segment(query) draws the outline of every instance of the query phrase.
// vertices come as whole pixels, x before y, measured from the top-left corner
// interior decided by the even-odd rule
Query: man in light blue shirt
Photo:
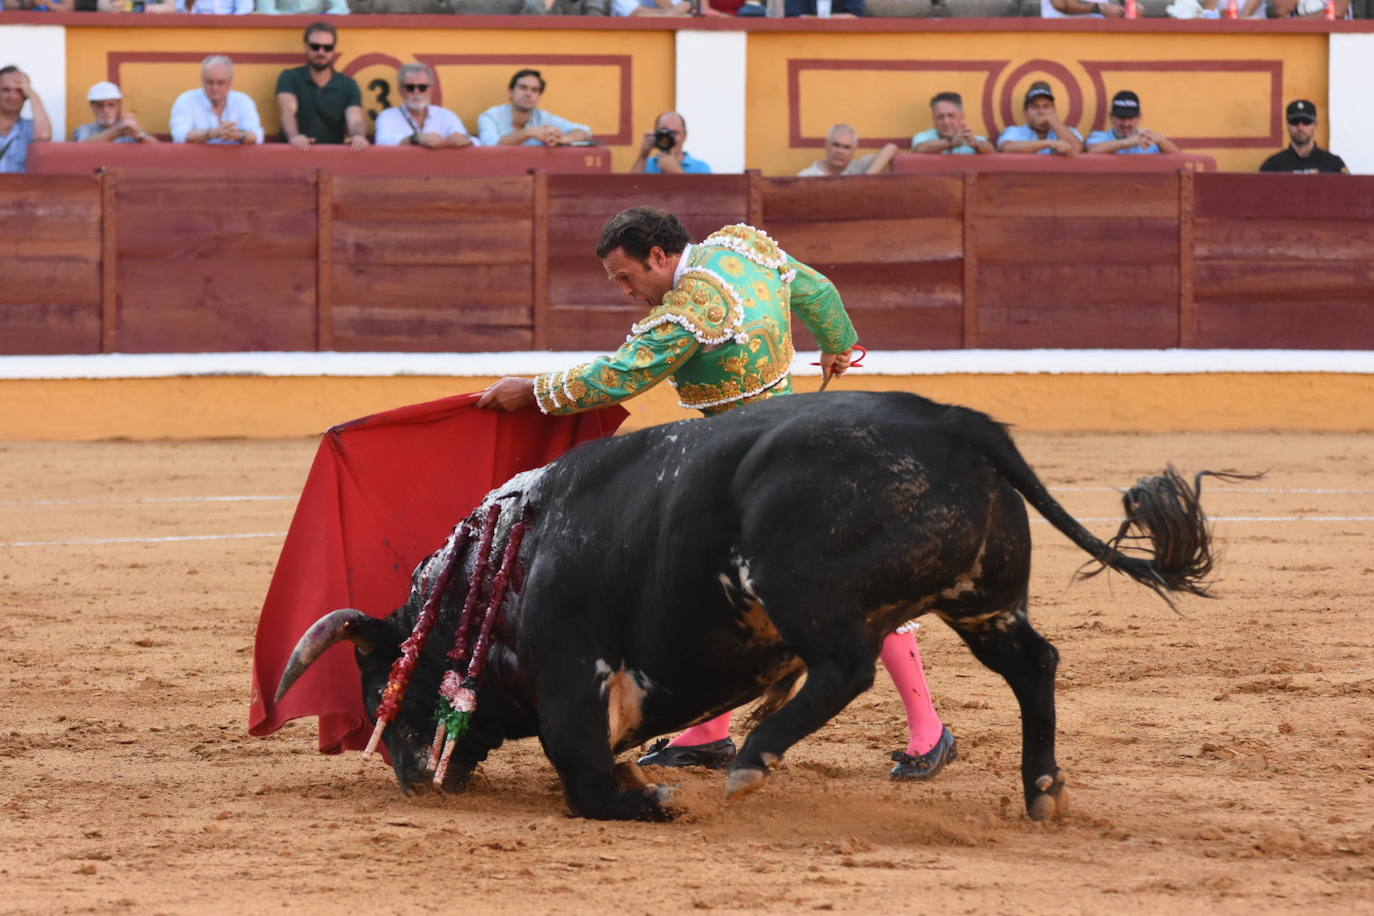
[[[631,173],[657,174],[711,174],[711,168],[705,161],[694,158],[684,149],[687,132],[684,119],[678,112],[665,112],[657,118],[654,132],[646,134],[635,162],[630,169]],[[649,153],[656,150],[657,154],[650,157]]]
[[[1128,90],[1122,90],[1113,97],[1110,115],[1113,129],[1091,132],[1086,140],[1087,152],[1099,154],[1151,154],[1179,152],[1179,147],[1166,137],[1141,127],[1141,105],[1137,94]]]
[[[49,141],[52,135],[49,117],[38,93],[32,88],[28,75],[14,65],[0,67],[0,173],[21,173],[26,171],[29,146],[33,143]],[[30,104],[32,118],[21,118],[25,102]]]
[[[930,103],[934,127],[916,134],[912,139],[911,150],[917,153],[946,154],[975,154],[996,152],[995,147],[985,137],[975,134],[968,126],[965,120],[962,98],[957,92],[940,92],[931,98]]]
[[[1004,153],[1023,153],[1073,156],[1084,151],[1083,137],[1076,129],[1066,126],[1058,116],[1052,91],[1047,82],[1037,81],[1032,84],[1025,97],[1024,108],[1027,124],[1008,126],[998,138],[997,151]]]
[[[492,107],[480,114],[478,123],[480,144],[484,146],[504,145],[561,146],[590,139],[591,131],[589,126],[575,123],[537,108],[547,84],[538,70],[522,69],[513,76],[509,83],[510,103]]]
[[[254,0],[192,0],[191,8],[187,9],[187,0],[176,0],[176,11],[180,13],[208,14],[213,15],[239,15],[250,14],[254,12]]]
[[[213,55],[203,61],[201,74],[202,88],[188,91],[179,96],[173,106],[170,119],[170,130],[174,143],[235,144],[247,145],[264,142],[264,133],[255,103],[248,95],[231,89],[233,77],[233,65],[229,57]]]

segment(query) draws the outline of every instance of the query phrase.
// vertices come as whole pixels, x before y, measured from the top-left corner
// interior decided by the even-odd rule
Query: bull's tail
[[[1213,568],[1214,556],[1210,526],[1200,503],[1201,477],[1207,476],[1244,481],[1262,476],[1206,471],[1198,473],[1191,485],[1170,464],[1160,476],[1142,478],[1122,495],[1125,517],[1115,535],[1105,542],[1092,534],[1051,495],[1019,451],[1004,427],[977,411],[951,406],[943,420],[955,435],[978,448],[996,469],[1043,517],[1097,562],[1078,572],[1083,579],[1111,568],[1153,589],[1173,608],[1168,592],[1185,592],[1210,598],[1207,579]]]

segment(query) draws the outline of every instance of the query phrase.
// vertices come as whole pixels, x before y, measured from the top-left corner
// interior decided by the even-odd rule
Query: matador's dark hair
[[[623,248],[626,254],[642,262],[647,261],[652,247],[659,247],[667,254],[680,254],[690,241],[690,234],[675,216],[665,211],[650,207],[636,207],[624,210],[609,219],[603,228],[596,252],[597,258],[604,258],[616,248]]]

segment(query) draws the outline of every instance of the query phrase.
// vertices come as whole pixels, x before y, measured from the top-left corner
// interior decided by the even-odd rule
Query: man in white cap
[[[158,142],[156,138],[142,129],[133,115],[122,113],[122,92],[116,84],[102,80],[91,87],[86,96],[96,121],[76,127],[73,138],[77,142],[99,142],[154,143]]]

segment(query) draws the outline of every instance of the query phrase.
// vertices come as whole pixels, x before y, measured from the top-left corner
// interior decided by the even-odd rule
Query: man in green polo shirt
[[[336,28],[328,22],[316,22],[307,27],[304,34],[306,61],[304,66],[283,71],[277,80],[276,93],[283,139],[297,149],[307,149],[312,144],[348,144],[354,149],[368,148],[366,124],[362,114],[360,89],[353,79],[334,70],[338,41]]]

